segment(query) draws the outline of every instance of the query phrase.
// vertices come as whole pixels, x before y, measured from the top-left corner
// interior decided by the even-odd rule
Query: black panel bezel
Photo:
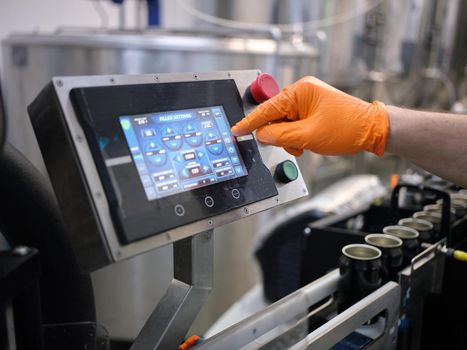
[[[119,116],[198,108],[222,105],[231,126],[244,117],[243,104],[234,80],[222,80],[200,81],[93,87],[75,88],[69,93],[79,121],[82,126],[107,197],[112,218],[121,244],[127,244],[180,226],[223,213],[235,208],[271,197],[278,194],[272,176],[263,163],[255,139],[248,140],[237,143],[240,153],[249,175],[155,200],[148,201],[135,166],[133,162],[120,165],[109,170],[105,163],[105,156],[112,158],[130,156],[127,143],[119,122]],[[107,137],[111,141],[103,154],[100,149],[99,142],[100,137]],[[178,216],[174,210],[176,205],[182,205],[185,210],[184,216]],[[211,196],[215,204],[212,208],[205,205],[205,196]],[[240,198],[235,198],[231,195],[234,188],[240,192]]]

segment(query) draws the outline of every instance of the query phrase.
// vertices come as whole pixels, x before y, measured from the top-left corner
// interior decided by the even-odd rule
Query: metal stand
[[[172,244],[175,253],[173,258],[174,270],[174,277],[167,291],[145,324],[131,348],[133,350],[176,349],[182,343],[187,332],[206,300],[212,288],[213,272],[213,246],[212,229]]]

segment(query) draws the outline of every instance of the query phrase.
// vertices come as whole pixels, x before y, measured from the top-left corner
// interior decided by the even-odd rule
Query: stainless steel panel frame
[[[223,214],[170,230],[143,240],[124,245],[120,244],[115,231],[101,181],[98,175],[90,149],[83,131],[79,123],[69,96],[71,89],[78,87],[141,84],[155,84],[169,82],[175,82],[231,79],[235,80],[239,93],[243,96],[246,89],[261,71],[255,70],[231,71],[205,73],[187,73],[111,76],[56,77],[53,81],[69,132],[83,171],[101,229],[99,234],[102,242],[106,244],[107,252],[103,253],[105,257],[109,256],[111,260],[109,263],[125,259],[174,242],[201,232],[207,231],[234,221],[290,201],[306,196],[308,191],[301,173],[296,181],[286,184],[277,184],[278,196],[261,201]],[[289,160],[297,164],[295,158],[280,148],[259,144],[259,150],[265,165],[273,175],[277,164]],[[244,106],[245,113],[249,112],[254,106],[245,101]],[[77,251],[78,256],[87,256],[86,252]]]

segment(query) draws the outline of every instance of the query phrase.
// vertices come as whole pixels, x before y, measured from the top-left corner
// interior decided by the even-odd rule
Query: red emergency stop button
[[[274,77],[267,73],[263,73],[257,76],[257,77],[246,90],[246,95],[248,99],[251,103],[256,105],[261,103],[269,99],[279,93],[279,87]]]

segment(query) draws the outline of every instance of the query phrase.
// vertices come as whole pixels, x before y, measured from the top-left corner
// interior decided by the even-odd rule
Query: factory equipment
[[[60,348],[71,342],[97,348],[101,342],[89,297],[89,275],[78,273],[76,266],[89,271],[171,244],[174,254],[174,277],[165,295],[150,316],[131,349],[171,349],[183,342],[189,328],[212,288],[213,254],[213,228],[305,196],[307,190],[295,159],[282,149],[258,144],[253,134],[233,138],[229,129],[259,102],[273,96],[279,88],[271,76],[253,70],[204,73],[155,74],[150,75],[54,77],[28,109],[63,218],[63,228],[56,224],[58,207],[47,199],[35,214],[46,219],[54,234],[41,236],[38,244],[63,242],[66,248],[57,255],[46,249],[38,249],[53,272],[41,286],[42,306],[50,320],[54,320],[53,303],[59,300],[67,317],[88,317],[88,322],[65,322],[43,326],[47,349]],[[300,245],[278,244],[275,249],[283,250],[283,257],[295,255],[302,261],[298,274],[302,287],[246,319],[195,345],[194,349],[339,349],[344,348],[395,349],[397,345],[419,350],[426,343],[435,343],[434,330],[459,325],[452,309],[467,310],[458,285],[465,276],[465,244],[467,196],[452,185],[428,180],[420,185],[397,185],[389,201],[310,222],[310,214],[301,212],[277,228],[300,238]],[[422,219],[404,220],[434,202],[441,221],[431,225],[427,240],[420,246],[418,230],[408,225],[424,223]],[[287,269],[276,270],[275,283],[290,283]],[[81,286],[74,290],[73,307],[66,307],[67,287]],[[448,311],[446,325],[439,325],[436,318],[444,307]],[[13,229],[7,237],[20,242],[23,238]],[[458,346],[460,339],[443,339],[443,344]],[[451,200],[456,202],[456,211],[451,212]],[[57,275],[57,271],[70,271],[70,275]],[[390,236],[370,234],[366,232],[383,232]],[[85,310],[79,309],[83,302],[89,307]],[[80,280],[79,284],[68,283],[76,278]]]
[[[462,348],[466,337],[456,332],[466,324],[457,315],[467,309],[460,286],[466,283],[465,253],[455,249],[465,249],[467,222],[465,215],[450,219],[450,198],[467,199],[456,187],[446,183],[436,184],[428,179],[420,185],[399,185],[394,189],[391,200],[352,210],[344,214],[330,216],[310,223],[312,213],[300,213],[277,227],[268,248],[275,251],[276,260],[267,259],[263,252],[261,256],[266,296],[271,296],[281,290],[290,290],[290,285],[297,282],[304,287],[273,304],[268,308],[218,333],[195,349],[228,348],[230,344],[236,344],[231,348],[252,349],[382,349],[400,348],[404,349],[447,348]],[[443,200],[441,224],[430,234],[430,243],[413,242],[419,232],[411,227],[394,225],[398,220],[425,228],[431,224],[417,220],[407,220],[416,211],[429,203],[434,203],[438,198]],[[286,310],[293,309],[291,300],[299,294],[306,295],[312,307],[303,315],[294,317],[293,311],[286,317],[274,313],[276,305],[283,305]],[[308,326],[308,334],[299,342],[300,326]],[[339,261],[340,275],[331,287],[331,279],[337,275],[337,271],[327,272],[338,266]],[[395,286],[394,295],[379,294]],[[259,337],[252,343],[251,327]],[[403,253],[412,259],[402,263]],[[270,313],[280,321],[274,322],[268,317]],[[439,331],[448,336],[439,338]],[[367,233],[384,231],[389,234]],[[396,303],[395,309],[386,303]],[[322,289],[323,285],[329,288],[325,293]],[[386,305],[375,304],[376,300]],[[458,259],[451,259],[456,253]],[[396,320],[391,315],[397,313]],[[444,324],[439,322],[441,316]]]
[[[360,251],[352,249],[356,243],[357,247],[364,243],[376,246],[387,257],[382,259],[381,280],[395,280],[401,288],[401,297],[397,312],[399,319],[396,325],[398,336],[398,348],[411,349],[440,348],[462,348],[466,340],[465,333],[457,331],[465,328],[465,322],[458,314],[467,311],[467,304],[462,296],[462,285],[466,284],[467,268],[464,253],[458,251],[467,248],[467,217],[463,215],[451,219],[450,202],[460,197],[467,206],[467,197],[456,186],[428,178],[416,185],[400,184],[394,190],[390,200],[379,201],[367,206],[317,220],[310,220],[312,213],[303,213],[297,205],[297,216],[291,216],[276,229],[268,243],[268,252],[263,248],[259,257],[263,268],[264,292],[266,297],[283,297],[280,291],[292,291],[313,281],[318,281],[337,265],[343,251],[346,258],[359,256],[363,262],[359,266],[361,273],[369,273],[367,282],[352,281],[353,289],[360,290],[360,298],[364,286],[371,291],[378,285],[377,269],[364,264],[366,260],[379,259],[366,252],[367,248]],[[361,349],[376,337],[369,335],[369,329],[378,329],[378,319],[372,319],[365,327],[352,330],[359,334],[355,339],[353,335],[340,342],[343,349],[352,348]],[[425,206],[435,202],[442,203],[440,218],[436,225],[417,218],[411,217]],[[309,327],[319,334],[319,326],[328,323],[334,309],[330,308],[326,311],[320,310],[318,317],[311,311],[314,316],[309,322]],[[380,232],[391,235],[393,241],[403,240],[405,245],[389,253],[388,236]],[[428,240],[420,244],[416,238],[420,233],[412,226],[417,226]],[[338,301],[350,293],[340,292],[339,284],[336,288]],[[340,268],[344,278],[348,268]],[[350,283],[344,280],[341,284],[343,288]],[[401,254],[405,255],[405,262],[401,264]],[[294,207],[290,207],[287,212],[293,212]],[[363,338],[359,335],[368,336],[372,339]],[[307,339],[317,339],[308,335]],[[447,336],[439,337],[440,332]],[[452,259],[456,253],[458,259]],[[347,250],[353,250],[351,255]],[[288,263],[293,268],[287,268]],[[439,322],[441,316],[444,322]]]
[[[194,73],[109,76],[57,77],[48,84],[28,109],[64,221],[63,239],[69,243],[68,259],[75,259],[81,268],[88,271],[132,257],[158,247],[172,244],[174,252],[174,277],[165,295],[147,321],[133,345],[133,349],[176,348],[182,341],[212,287],[213,228],[304,196],[307,190],[294,158],[281,149],[257,144],[253,134],[234,138],[229,128],[255,106],[251,103],[267,99],[277,92],[277,85],[272,78],[257,71],[230,71],[213,73]],[[319,263],[315,272],[322,277],[264,310],[197,345],[198,349],[257,348],[264,345],[273,348],[327,348],[347,342],[365,344],[370,348],[396,348],[399,314],[400,286],[392,281],[379,282],[347,303],[340,303],[339,314],[335,313],[336,294],[342,291],[342,279],[337,271],[324,275]],[[45,337],[48,348],[59,348],[68,342],[67,333],[76,343],[83,332],[71,330],[81,324],[63,322],[59,327],[66,330],[58,337]],[[41,290],[47,302],[47,293],[58,281],[51,279],[47,288]],[[354,259],[361,253],[347,249],[346,254]],[[449,204],[449,197],[443,195],[443,211]],[[54,255],[44,250],[43,254],[54,260]],[[362,327],[368,331],[363,335],[357,331]],[[314,320],[315,326],[309,329],[309,320]],[[66,299],[57,288],[57,296]],[[63,259],[63,270],[68,265]]]
[[[211,288],[212,280],[212,230],[224,224],[306,195],[307,191],[294,159],[283,150],[257,145],[252,134],[234,139],[229,128],[254,106],[250,99],[268,98],[279,89],[274,81],[256,71],[233,71],[216,73],[163,74],[139,76],[55,77],[30,107],[31,118],[65,222],[66,232],[75,256],[84,270],[92,270],[174,242],[174,281],[134,345],[137,349],[152,341],[165,349],[167,344],[174,346],[181,341]],[[164,318],[171,316],[173,306],[178,308],[173,320],[161,328]],[[250,98],[244,102],[241,97],[252,81]]]
[[[277,2],[286,11],[275,13],[277,21],[273,23],[273,11],[261,13],[263,23],[272,24],[270,31],[232,30],[215,28],[191,30],[160,30],[139,32],[63,29],[49,36],[40,33],[12,35],[3,43],[4,65],[4,85],[10,125],[8,138],[37,166],[45,173],[45,168],[24,107],[30,103],[44,84],[56,75],[168,72],[189,70],[198,72],[215,69],[243,69],[255,67],[274,73],[282,86],[304,75],[312,74],[367,97],[413,105],[431,103],[448,108],[452,101],[452,76],[447,76],[451,54],[456,48],[452,46],[452,34],[462,21],[456,22],[456,8],[465,6],[456,1],[407,1],[387,2],[358,0],[352,1],[326,1],[307,3],[297,1]],[[113,337],[123,340],[133,340],[156,300],[163,295],[165,285],[170,282],[172,272],[152,268],[172,259],[172,250],[165,246],[156,250],[129,260],[119,259],[120,264],[114,264],[93,273],[99,321],[107,325]],[[256,240],[248,231],[260,231],[276,217],[278,212],[267,212],[237,224],[218,228],[217,243],[217,261],[225,265],[217,269],[218,279],[224,288],[210,299],[214,307],[208,311],[209,317],[201,317],[203,326],[208,325],[247,288],[257,280],[249,248]],[[349,173],[367,171],[366,164],[334,158],[324,160],[316,155],[311,162],[306,154],[303,164],[309,164],[308,168],[301,167],[306,182],[319,183],[315,188],[332,182]],[[260,15],[253,9],[265,5],[260,2],[235,1],[230,6],[237,12],[225,16],[236,20],[255,19]],[[448,98],[441,94],[440,101],[420,96],[426,90],[412,88],[416,84],[428,81],[433,91],[448,91]],[[302,279],[301,273],[288,273],[294,283],[270,295],[281,296],[314,279]],[[340,18],[342,14],[351,16],[345,20],[304,31],[297,23]],[[416,220],[431,219],[434,226],[440,227],[441,214],[431,211],[417,214]],[[290,24],[295,29],[289,33],[279,32],[276,23]],[[241,277],[241,282],[233,288],[225,287],[227,281]],[[222,273],[230,266],[238,266],[232,277]],[[387,168],[378,160],[376,172],[388,172]],[[360,223],[358,214],[354,220],[349,220],[349,226],[358,227]],[[422,66],[413,66],[414,58],[421,57]],[[242,251],[242,255],[235,257],[230,246]],[[197,9],[204,10],[204,4],[194,2]],[[370,84],[359,85],[366,75]],[[420,238],[428,235],[419,230]],[[454,58],[462,61],[463,54]],[[294,262],[302,255],[296,253]],[[436,69],[425,69],[429,64]],[[392,220],[392,225],[403,223]],[[323,275],[323,270],[312,278]],[[154,280],[162,281],[155,285]]]
[[[307,191],[294,159],[284,151],[271,147],[257,146],[252,135],[234,139],[229,128],[244,116],[244,111],[252,108],[251,98],[266,99],[278,91],[277,84],[266,75],[257,77],[257,71],[211,73],[165,74],[141,76],[109,76],[66,78],[55,78],[29,108],[33,125],[51,180],[63,209],[63,213],[77,257],[85,269],[92,270],[216,227],[237,219],[305,195]],[[251,94],[245,103],[240,99],[252,81]],[[71,158],[78,156],[79,162],[71,164]],[[69,172],[63,177],[64,168]]]
[[[199,72],[227,69],[250,69],[256,67],[274,74],[281,87],[315,70],[317,51],[314,46],[304,43],[296,43],[274,37],[269,32],[233,31],[213,28],[206,30],[181,29],[177,30],[158,29],[139,32],[129,31],[114,31],[71,28],[59,30],[54,34],[37,33],[12,35],[3,42],[3,83],[8,118],[10,125],[8,139],[45,174],[45,167],[25,108],[53,76],[104,74],[133,74],[188,71]],[[92,273],[96,294],[96,304],[101,322],[105,323],[115,336],[123,341],[134,339],[153,305],[152,295],[161,298],[165,290],[160,286],[170,282],[171,271],[155,270],[151,267],[172,259],[172,251],[166,247]],[[218,252],[214,257],[219,265],[215,272],[218,291],[214,292],[200,320],[200,327],[206,327],[227,307],[258,279],[250,249],[255,237],[245,233],[252,226],[259,230],[263,222],[268,222],[268,215],[261,214],[234,225],[228,225],[221,227],[214,241]],[[232,277],[241,280],[234,288],[227,288],[227,283]],[[135,283],[130,284],[113,277],[122,274]],[[232,270],[229,277],[223,272],[232,266],[240,266],[239,270]],[[231,245],[239,248],[241,255],[234,255],[230,249]],[[349,169],[351,164],[346,159],[343,169]],[[153,279],[164,281],[161,285],[152,283]],[[127,298],[122,295],[139,295],[133,298]],[[121,321],[125,318],[132,319],[130,323]],[[306,175],[311,172],[305,168]]]

